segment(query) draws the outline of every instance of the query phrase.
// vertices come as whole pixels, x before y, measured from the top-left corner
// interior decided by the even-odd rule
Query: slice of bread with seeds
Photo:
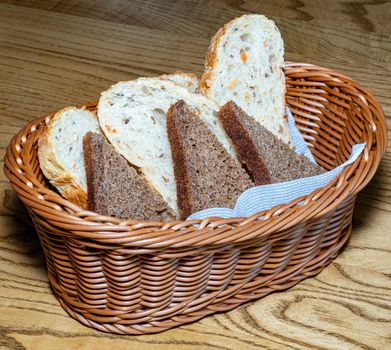
[[[101,134],[89,132],[84,137],[84,155],[87,178],[88,196],[88,209],[103,215],[126,219],[154,221],[165,221],[175,218],[167,204],[157,192],[153,190],[141,175],[119,154],[114,149]]]
[[[83,157],[83,138],[86,133],[90,131],[100,133],[99,123],[95,114],[87,110],[74,107],[68,107],[57,112],[51,120],[38,142],[38,156],[41,169],[52,185],[56,187],[63,197],[69,200],[84,209],[87,209],[87,191],[86,176]]]
[[[191,213],[212,207],[234,207],[237,199],[242,192],[254,185],[247,173],[230,155],[209,128],[205,122],[189,109],[185,101],[181,100],[171,106],[167,114],[167,130],[173,157],[174,170],[177,184],[177,196],[180,215],[180,219],[186,219]]]
[[[312,162],[302,154],[298,154],[285,143],[280,140],[272,133],[245,113],[241,108],[237,106],[234,102],[230,101],[223,106],[218,114],[223,126],[232,140],[241,162],[245,166],[257,185],[272,183],[284,182],[321,174],[325,172],[323,168]]]
[[[176,84],[171,81],[158,78],[141,78],[131,81],[119,82],[103,93],[99,101],[98,110],[98,116],[101,127],[110,142],[120,154],[124,156],[128,161],[139,168],[149,183],[159,192],[175,213],[178,213],[176,188],[171,151],[167,135],[166,122],[166,114],[171,105],[182,99],[187,103],[189,107],[208,127],[216,136],[231,156],[238,162],[234,149],[230,141],[216,116],[218,107],[214,102],[202,95],[190,92],[187,88]]]
[[[249,115],[287,144],[292,145],[291,137],[285,116],[285,78],[283,70],[284,60],[284,45],[279,31],[274,22],[261,15],[249,14],[232,20],[219,30],[212,39],[205,61],[205,71],[200,81],[199,90],[211,99],[217,102],[220,107],[229,101],[233,101]]]

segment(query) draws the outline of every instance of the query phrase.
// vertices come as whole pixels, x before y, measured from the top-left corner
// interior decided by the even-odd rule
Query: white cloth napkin
[[[209,217],[220,217],[224,218],[237,217],[248,217],[260,211],[266,210],[280,204],[286,204],[297,198],[308,194],[315,190],[325,186],[342,172],[345,167],[353,163],[359,156],[365,148],[365,143],[353,145],[351,154],[346,162],[334,169],[320,175],[295,180],[281,183],[253,187],[243,192],[239,197],[234,208],[224,208],[220,207],[214,208],[209,208],[195,213],[188,217],[187,220],[196,219],[203,219]],[[315,161],[309,149],[299,131],[295,125],[294,118],[287,107],[288,123],[292,137],[293,142],[297,153],[301,153],[308,157],[311,161]]]

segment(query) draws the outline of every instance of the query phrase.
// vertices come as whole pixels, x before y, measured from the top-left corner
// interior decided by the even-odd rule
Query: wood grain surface
[[[38,116],[66,106],[96,100],[100,93],[116,81],[132,79],[138,76],[151,76],[180,69],[198,74],[202,73],[204,56],[210,38],[223,23],[246,12],[262,13],[276,20],[285,41],[287,59],[319,64],[343,72],[371,90],[382,104],[389,121],[391,114],[391,2],[375,0],[284,0],[280,1],[232,0],[219,1],[207,0],[162,1],[122,0],[98,1],[62,0],[0,0],[0,153],[1,163],[10,138],[25,124]],[[119,336],[102,333],[83,326],[66,314],[55,299],[48,283],[42,249],[25,209],[1,171],[0,178],[0,348],[13,349],[226,349],[391,349],[391,145],[389,141],[388,150],[375,177],[359,197],[355,212],[353,234],[346,247],[336,260],[315,278],[308,279],[287,291],[273,294],[255,302],[248,303],[230,312],[209,317],[195,323],[154,335],[142,336]]]

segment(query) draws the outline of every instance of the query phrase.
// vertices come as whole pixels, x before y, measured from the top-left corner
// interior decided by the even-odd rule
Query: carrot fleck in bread
[[[115,150],[106,140],[102,135],[90,132],[85,135],[83,144],[88,190],[88,209],[107,216],[114,216],[118,218],[151,221],[164,221],[175,217],[160,195],[150,187],[143,177],[119,154]]]
[[[267,183],[278,183],[321,174],[326,171],[323,168],[313,163],[304,155],[295,153],[293,149],[279,139],[272,133],[248,115],[238,106],[234,102],[230,101],[223,106],[218,113],[218,117],[234,145],[240,160],[248,170],[253,179],[258,186]]]
[[[211,207],[233,207],[239,195],[245,190],[254,185],[244,169],[234,160],[201,118],[200,118],[181,100],[171,106],[167,114],[167,126],[168,136],[173,156],[174,170],[177,186],[177,195],[180,217],[184,219],[194,212]]]

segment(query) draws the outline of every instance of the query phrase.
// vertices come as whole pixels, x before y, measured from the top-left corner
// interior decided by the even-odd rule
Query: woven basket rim
[[[4,159],[4,172],[27,206],[34,212],[46,218],[47,221],[78,236],[107,243],[130,245],[149,248],[170,247],[200,246],[216,243],[231,243],[229,237],[222,241],[220,236],[238,226],[242,227],[242,233],[234,242],[287,229],[304,219],[312,220],[335,208],[350,195],[356,194],[371,180],[386,149],[387,138],[385,117],[381,107],[370,91],[348,77],[333,70],[306,63],[286,62],[285,70],[289,75],[312,79],[321,76],[334,82],[344,84],[352,91],[348,91],[365,105],[370,105],[371,112],[377,117],[376,121],[370,114],[367,127],[370,136],[363,152],[354,163],[346,167],[342,173],[324,187],[292,201],[257,213],[249,217],[223,219],[214,217],[198,220],[159,222],[143,222],[135,220],[122,220],[117,218],[104,216],[82,209],[65,199],[59,194],[43,186],[31,170],[34,165],[30,164],[23,149],[31,150],[32,136],[48,122],[55,112],[43,116],[32,121],[12,138]],[[97,103],[80,105],[91,110]],[[163,241],[162,237],[164,233],[170,233]],[[25,177],[27,171],[30,177]]]

